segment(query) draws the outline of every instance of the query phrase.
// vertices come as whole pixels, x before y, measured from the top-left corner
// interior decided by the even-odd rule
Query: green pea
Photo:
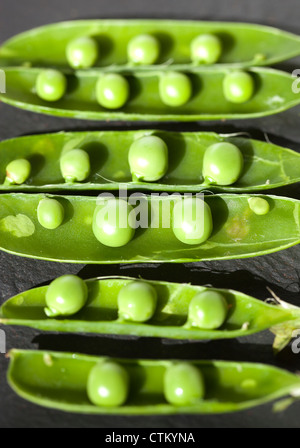
[[[210,236],[213,228],[212,217],[210,208],[206,202],[199,198],[192,197],[182,199],[175,203],[173,210],[172,227],[174,233],[178,240],[186,244],[192,245],[204,243]]]
[[[15,184],[20,185],[24,183],[29,177],[31,172],[31,165],[29,161],[25,159],[21,158],[22,159],[16,159],[9,163],[6,168],[6,176],[5,183],[6,185]]]
[[[133,179],[144,181],[156,181],[162,178],[166,174],[168,167],[168,150],[167,146],[163,140],[156,136],[145,136],[133,142],[129,150],[128,159]]]
[[[254,80],[250,74],[242,71],[235,71],[226,75],[223,82],[223,90],[225,98],[230,102],[235,103],[244,103],[251,99],[254,93]]]
[[[42,71],[38,76],[36,82],[36,92],[38,96],[42,99],[46,101],[53,102],[60,100],[64,95],[66,91],[67,87],[67,82],[66,77],[62,73],[57,70],[52,69],[48,69]]]
[[[188,76],[183,73],[175,72],[171,72],[162,76],[160,80],[159,87],[160,97],[163,103],[169,106],[176,107],[181,106],[187,103],[191,97],[192,91],[192,87],[191,82]]]
[[[73,315],[79,311],[86,303],[88,296],[88,289],[86,284],[82,279],[75,275],[64,275],[54,280],[48,287],[45,298],[47,306],[44,311],[48,317],[63,316]]]
[[[220,328],[223,324],[227,316],[228,310],[228,305],[223,295],[218,292],[214,291],[206,291],[198,293],[194,296],[189,305],[188,318],[188,322],[193,326],[208,330],[212,330]]]
[[[99,56],[99,50],[97,42],[93,38],[89,37],[81,37],[73,40],[67,45],[66,52],[67,59],[71,67],[75,69],[86,69],[92,67],[96,62]]]
[[[87,394],[90,401],[97,406],[108,406],[110,407],[123,405],[127,400],[129,389],[129,376],[124,367],[117,363],[112,361],[108,361],[104,362],[101,362],[95,365],[91,370],[88,376],[87,385]]]
[[[44,228],[49,229],[55,229],[59,227],[62,223],[64,218],[64,209],[61,203],[55,199],[45,198],[40,201],[38,205],[37,212],[38,221]]]
[[[210,34],[205,34],[198,36],[192,41],[191,46],[191,57],[192,61],[199,63],[210,64],[215,64],[219,59],[221,54],[222,48],[220,40],[217,36]]]
[[[206,149],[203,159],[203,171],[202,171],[204,179],[210,183],[221,185],[230,185],[237,181],[241,174],[243,167],[243,157],[241,152],[238,147],[230,143],[225,142],[221,142],[212,145]]]
[[[93,218],[93,233],[99,242],[106,246],[113,247],[120,247],[126,245],[133,237],[135,233],[135,217],[133,208],[126,200],[117,198],[106,199],[105,204],[96,207]]]
[[[80,182],[86,180],[90,173],[90,161],[89,156],[87,152],[81,149],[72,149],[61,156],[60,161],[60,168],[62,175],[66,181],[71,183],[76,182]]]
[[[187,362],[180,362],[167,367],[164,377],[164,392],[166,400],[171,404],[182,406],[194,404],[198,402],[204,398],[205,390],[205,386],[203,376],[200,370],[193,365]]]
[[[119,317],[136,322],[144,322],[152,318],[153,314],[154,314],[157,302],[157,293],[155,289],[151,284],[139,281],[134,281],[124,286],[120,291],[118,295],[118,301]]]
[[[110,109],[118,109],[124,106],[127,101],[129,97],[130,88],[127,79],[123,76],[119,74],[105,74],[98,79],[96,86],[96,97],[99,104],[103,107]]]
[[[128,56],[129,61],[138,64],[150,65],[156,62],[158,58],[160,50],[160,46],[158,40],[154,36],[147,34],[144,34],[133,37],[130,41],[127,48]]]
[[[263,198],[255,197],[253,197],[248,199],[249,206],[250,208],[255,214],[260,215],[264,215],[268,213],[270,209],[270,207],[268,201]]]

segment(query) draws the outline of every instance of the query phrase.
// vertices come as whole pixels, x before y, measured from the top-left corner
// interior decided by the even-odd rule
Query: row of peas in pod
[[[169,107],[182,107],[193,98],[193,84],[188,71],[198,65],[210,65],[217,71],[220,65],[228,65],[228,72],[222,72],[222,94],[228,103],[241,104],[251,100],[257,88],[252,72],[245,70],[255,63],[263,66],[298,53],[299,37],[259,26],[207,23],[141,21],[85,21],[72,24],[57,24],[15,37],[0,48],[0,63],[7,68],[16,67],[15,76],[34,73],[35,84],[23,85],[45,102],[55,102],[63,99],[73,87],[68,84],[68,77],[79,69],[94,72],[93,97],[104,109],[121,109],[131,98],[131,92],[125,69],[134,66],[138,73],[144,73],[154,65],[160,65],[158,90],[161,102]],[[191,405],[196,413],[209,409],[210,401],[201,369],[189,362],[173,362],[162,370],[158,381],[152,380],[150,390],[155,395],[157,389],[161,397],[157,408],[150,408],[153,413],[167,403],[166,412],[177,412],[180,405],[183,411]],[[78,392],[96,408],[121,408],[130,404],[132,382],[131,375],[120,363],[106,359],[87,369]],[[58,229],[64,226],[67,212],[59,196],[37,198],[36,208],[29,213],[27,204],[18,216],[3,216],[0,222],[0,230],[9,233],[14,253],[19,253],[18,244],[23,244],[25,239],[39,232],[35,223],[48,230]],[[94,207],[92,219],[86,215],[82,227],[88,225],[97,241],[117,251],[133,239],[136,227],[134,209],[123,199],[115,198],[104,202],[108,209],[114,209],[114,213],[103,212],[103,205]],[[205,200],[193,197],[176,202],[172,210],[172,236],[187,246],[200,246],[208,241],[213,232],[217,233],[221,222],[214,223],[211,208]],[[170,151],[176,152],[176,147],[169,148],[163,139],[155,135],[138,138],[130,146],[127,156],[127,163],[134,182],[156,183],[168,175]],[[228,142],[219,142],[208,146],[205,151],[199,176],[205,185],[231,186],[241,177],[246,161],[238,146]],[[88,285],[76,276],[63,276],[53,281],[47,289],[44,299],[43,313],[51,320],[75,315],[83,311],[89,299]],[[189,301],[183,326],[193,331],[219,331],[230,318],[233,306],[220,292],[206,290],[194,295]],[[125,285],[118,291],[117,302],[118,320],[127,323],[147,323],[154,319],[159,305],[156,290],[149,282],[137,281]],[[248,217],[256,214],[262,218],[278,206],[274,199],[248,196],[242,205],[243,217],[239,217],[239,209],[232,198],[230,217],[224,226],[231,244],[237,245],[249,234]],[[93,169],[88,152],[79,147],[61,154],[57,161],[61,175],[71,191],[75,183],[85,182]],[[33,167],[27,157],[17,157],[7,164],[4,186],[25,185],[30,178]],[[240,403],[248,402],[248,395],[267,398],[274,395],[274,387],[267,391],[260,391],[260,378],[254,369],[245,369],[247,376],[237,380],[241,391]],[[283,379],[276,391],[279,397],[283,390],[290,394],[299,386],[295,378]],[[11,385],[21,394],[16,373],[12,373],[19,355],[15,353],[12,357],[14,363],[8,377]],[[52,367],[54,358],[43,354],[43,366]],[[38,393],[32,386],[26,397],[36,402]],[[39,48],[44,39],[48,39],[47,51],[41,55]],[[240,327],[246,331],[251,323],[248,315]],[[117,36],[121,28],[125,39],[114,42],[113,35]],[[13,209],[12,204],[25,196],[13,196],[9,209]],[[49,399],[48,405],[57,407],[57,401]],[[291,320],[298,318],[297,312],[291,312]],[[44,387],[49,391],[52,386],[49,372],[49,384]],[[26,361],[23,365],[22,376],[26,376]],[[237,362],[234,367],[243,371],[243,366]],[[253,48],[244,42],[253,39]],[[139,262],[145,261],[141,251]],[[226,388],[226,380],[218,389]],[[78,198],[84,206],[85,197]],[[54,33],[56,45],[51,45]],[[17,303],[23,306],[24,298]],[[69,224],[74,217],[68,216]],[[241,218],[244,225],[240,229]],[[153,362],[160,368],[159,362]]]
[[[130,84],[126,76],[119,73],[104,73],[99,75],[94,87],[96,100],[102,108],[111,109],[118,109],[123,107],[130,99]],[[179,107],[185,105],[193,96],[193,86],[189,75],[182,72],[174,71],[170,72],[161,75],[158,87],[160,100],[164,104],[171,107]],[[255,90],[255,84],[253,76],[245,71],[239,70],[235,70],[224,76],[223,83],[223,90],[224,98],[229,102],[238,104],[247,102],[252,97]],[[38,96],[44,101],[53,102],[59,101],[66,94],[68,87],[67,77],[62,72],[52,69],[47,69],[41,71],[37,77],[35,86],[35,90]]]

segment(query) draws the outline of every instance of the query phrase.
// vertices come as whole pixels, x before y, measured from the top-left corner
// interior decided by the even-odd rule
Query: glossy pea
[[[87,395],[92,403],[97,406],[106,406],[110,407],[115,406],[121,406],[126,402],[129,390],[129,376],[125,368],[116,362],[110,361],[97,363],[91,370],[88,376],[87,385]]]
[[[159,92],[161,100],[165,105],[173,107],[177,107],[182,106],[187,103],[190,99],[192,94],[192,87],[191,82],[189,78],[186,74],[178,72],[171,72],[161,76],[159,83]]]
[[[6,167],[6,176],[5,183],[6,185],[13,184],[21,185],[22,184],[29,178],[31,171],[31,165],[29,161],[25,159],[21,158],[20,159],[16,159],[9,163]]]
[[[159,180],[166,174],[168,167],[168,148],[165,142],[159,137],[153,135],[149,136],[146,136],[134,141],[131,145],[129,150],[128,157],[131,172],[134,178],[138,180],[153,182]]]
[[[129,97],[130,91],[129,83],[125,77],[119,74],[105,74],[99,78],[96,85],[96,97],[99,104],[103,107],[109,109],[118,109],[124,106],[127,101]]]
[[[204,34],[198,36],[194,38],[191,44],[191,58],[193,62],[207,64],[212,64],[216,63],[219,59],[222,51],[222,45],[220,40],[217,36],[210,34]]]
[[[201,199],[196,197],[191,197],[182,199],[176,202],[173,209],[172,224],[173,232],[177,239],[183,243],[190,245],[194,245],[203,243],[210,237],[213,227],[212,214],[209,205]]]
[[[248,199],[249,206],[250,208],[255,214],[260,215],[264,215],[268,213],[270,209],[270,206],[267,200],[263,198],[257,197],[253,197]]]
[[[124,286],[120,291],[118,295],[118,303],[119,317],[136,322],[145,322],[152,318],[156,308],[157,300],[157,293],[154,287],[148,283],[138,281],[134,281]]]
[[[42,99],[46,101],[53,102],[60,100],[64,95],[66,91],[67,87],[67,80],[64,74],[57,70],[53,69],[48,69],[40,72],[41,73],[37,76],[36,83],[36,92],[38,96]]]
[[[160,45],[158,40],[153,36],[149,34],[142,34],[132,38],[129,43],[127,48],[128,58],[129,61],[136,64],[150,65],[155,63],[158,58],[160,50]]]
[[[227,74],[224,79],[223,84],[223,90],[226,100],[232,103],[238,103],[236,104],[244,103],[251,99],[254,93],[254,81],[252,77],[249,73],[242,71],[234,71]]]
[[[38,220],[41,225],[42,226],[47,229],[55,229],[59,227],[62,223],[64,219],[64,208],[58,200],[49,198],[45,198],[40,201],[37,210],[37,214]]]
[[[202,173],[205,181],[209,183],[220,185],[231,185],[237,181],[242,173],[243,165],[243,155],[237,146],[227,142],[222,142],[211,145],[207,148],[204,154],[203,161],[203,168]]]
[[[131,241],[135,233],[135,220],[134,209],[126,200],[117,198],[105,199],[103,204],[96,207],[93,217],[93,231],[94,235],[99,242],[106,246],[113,247],[120,247],[125,245]]]
[[[86,303],[88,296],[88,289],[86,283],[79,277],[75,275],[64,275],[59,277],[52,282],[47,289],[45,299],[47,307],[45,308],[45,312],[48,317],[65,316],[72,315],[78,312]]]
[[[90,161],[89,156],[87,152],[81,149],[72,149],[61,156],[60,161],[60,169],[63,176],[66,182],[81,182],[87,179],[90,173]]]
[[[195,404],[204,398],[205,392],[205,387],[203,377],[199,369],[190,363],[184,362],[179,362],[168,367],[164,376],[164,392],[166,400],[171,404],[181,406],[190,405]]]
[[[72,68],[77,69],[86,69],[92,67],[96,62],[99,56],[99,50],[97,42],[93,38],[87,36],[83,37],[80,37],[73,40],[67,45],[66,52],[66,56],[69,63]]]
[[[212,291],[204,291],[195,295],[191,301],[189,305],[188,316],[188,321],[190,325],[201,328],[201,329],[212,330],[220,328],[223,324],[227,316],[228,310],[228,305],[224,297],[220,292]]]

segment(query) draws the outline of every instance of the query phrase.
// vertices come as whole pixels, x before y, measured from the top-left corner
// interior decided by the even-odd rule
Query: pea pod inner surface
[[[166,132],[168,131],[152,130],[122,131],[63,132],[20,137],[0,142],[0,189],[5,190],[20,191],[91,190],[115,190],[126,184],[126,189],[137,189],[162,191],[197,192],[201,189],[209,189],[215,191],[238,192],[255,191],[278,187],[300,181],[300,157],[298,152],[269,143],[237,135],[221,135],[211,132]],[[159,180],[155,182],[137,182],[133,181],[128,160],[128,155],[131,145],[145,136],[155,136],[161,138],[168,147],[168,153],[169,165],[166,174]],[[233,185],[224,186],[216,185],[204,185],[202,174],[204,153],[210,146],[221,142],[227,142],[236,145],[242,153],[244,166],[241,176]],[[60,159],[71,151],[80,148],[88,154],[92,169],[85,181],[69,183],[65,182],[59,164]],[[17,158],[27,159],[31,166],[31,173],[26,182],[19,185],[5,184],[6,167]]]
[[[195,68],[186,72],[192,86],[192,94],[190,100],[185,104],[179,107],[172,107],[164,104],[160,96],[159,87],[160,79],[167,73],[158,69],[151,71],[128,70],[121,72],[129,83],[130,93],[127,103],[119,109],[113,110],[106,109],[98,104],[96,97],[96,85],[101,73],[95,70],[79,71],[67,75],[67,91],[63,98],[53,103],[45,101],[38,97],[35,90],[36,81],[42,69],[14,68],[5,69],[6,81],[6,93],[0,95],[2,101],[16,107],[38,113],[82,119],[107,120],[114,120],[119,119],[133,121],[139,120],[166,121],[190,121],[207,120],[255,118],[278,113],[295,106],[300,102],[299,96],[293,88],[294,78],[286,72],[269,68],[258,67],[249,69],[249,73],[253,78],[255,86],[254,93],[250,100],[241,104],[232,103],[225,98],[223,90],[223,82],[228,70],[199,69]]]
[[[86,391],[86,385],[90,371],[97,363],[106,361],[110,359],[73,353],[61,353],[41,351],[11,350],[10,355],[10,363],[7,377],[10,385],[16,393],[25,399],[39,405],[62,410],[68,412],[75,412],[95,414],[107,413],[132,415],[153,414],[198,413],[202,414],[233,412],[252,407],[278,399],[288,395],[299,395],[299,377],[293,373],[274,367],[262,364],[220,361],[192,361],[193,365],[200,369],[204,379],[205,387],[205,398],[192,405],[182,406],[175,406],[167,403],[164,397],[164,391],[163,380],[166,368],[172,364],[175,360],[128,360],[124,359],[112,360],[121,364],[129,374],[130,380],[130,394],[126,403],[118,407],[96,406],[89,402]]]
[[[196,339],[200,340],[234,338],[244,336],[268,329],[278,335],[274,343],[274,349],[282,349],[290,340],[293,330],[299,325],[300,309],[279,302],[276,306],[261,301],[237,291],[231,290],[210,288],[196,285],[173,283],[164,281],[152,281],[123,277],[100,278],[85,280],[88,290],[88,297],[86,305],[78,312],[72,316],[48,318],[45,312],[47,293],[49,286],[38,287],[21,293],[11,298],[3,304],[0,310],[0,322],[7,325],[23,325],[47,331],[79,332],[155,337],[161,337],[175,339]],[[135,281],[140,281],[153,287],[157,295],[157,303],[152,317],[147,323],[140,323],[129,321],[119,317],[118,296],[122,289]],[[196,295],[205,292],[217,292],[224,297],[228,309],[224,324],[218,330],[206,330],[189,325],[188,318],[190,303]]]
[[[2,250],[21,256],[58,261],[81,263],[102,263],[165,262],[190,262],[203,260],[245,258],[252,257],[282,250],[297,244],[300,240],[299,217],[299,200],[273,196],[261,196],[269,202],[270,210],[265,216],[257,215],[249,207],[248,199],[253,196],[228,194],[212,195],[205,196],[205,201],[212,211],[213,231],[208,240],[202,244],[189,246],[177,240],[173,232],[171,220],[174,203],[183,197],[177,193],[170,195],[135,195],[125,198],[133,207],[137,226],[133,239],[124,246],[116,248],[107,247],[97,241],[92,228],[94,211],[101,200],[106,202],[109,192],[100,197],[47,195],[57,199],[63,206],[65,211],[63,224],[55,230],[47,230],[40,225],[37,218],[37,208],[40,201],[46,196],[42,194],[33,195],[12,193],[0,195],[0,246]]]
[[[90,37],[94,39],[99,47],[100,56],[95,63],[96,67],[124,66],[128,65],[128,57],[127,53],[129,42],[135,37],[140,35],[149,34],[158,40],[160,48],[159,54],[155,64],[165,65],[166,70],[169,66],[191,65],[191,43],[197,36],[205,34],[211,34],[217,37],[221,43],[221,53],[217,63],[242,66],[257,65],[269,65],[299,55],[299,39],[297,35],[269,27],[256,24],[206,21],[166,20],[79,20],[77,21],[62,22],[36,28],[17,35],[5,42],[0,49],[0,65],[20,65],[27,63],[37,66],[47,66],[68,67],[66,49],[69,43],[75,39],[86,37]]]

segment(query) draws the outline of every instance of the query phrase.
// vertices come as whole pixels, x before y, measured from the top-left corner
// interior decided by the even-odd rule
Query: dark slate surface
[[[147,278],[207,284],[237,289],[263,300],[268,297],[267,286],[283,299],[300,306],[299,287],[299,273],[300,247],[295,247],[280,253],[251,259],[181,265],[136,265],[88,266],[63,264],[33,260],[0,253],[0,274],[1,302],[26,289],[37,286],[65,273],[77,273],[86,278],[97,275],[141,275]],[[33,27],[57,21],[84,18],[136,18],[141,17],[246,21],[266,24],[299,33],[300,12],[298,0],[272,0],[253,0],[249,2],[233,0],[208,0],[170,1],[152,0],[119,1],[73,0],[29,0],[22,2],[15,0],[3,0],[0,5],[0,41]],[[273,357],[271,346],[273,336],[268,332],[238,340],[201,343],[178,342],[174,343],[158,339],[147,339],[133,340],[124,338],[52,334],[19,327],[5,328],[7,352],[13,347],[74,351],[93,354],[132,357],[171,358],[217,358],[269,363],[297,372],[300,366],[300,356],[292,353],[291,347],[287,347],[277,358]],[[6,383],[7,358],[0,353],[0,428],[50,427],[91,428],[180,428],[262,427],[268,428],[279,427],[285,428],[300,427],[300,403],[296,403],[283,413],[273,414],[271,404],[234,414],[214,416],[168,416],[128,417],[75,415],[42,408],[27,402],[15,395]],[[195,123],[180,125],[140,124],[141,127],[160,127],[166,129],[231,131],[247,131],[257,138],[268,138],[272,141],[299,150],[299,107],[276,116],[248,121],[213,123]],[[134,128],[130,123],[116,123],[112,124],[53,118],[18,110],[0,103],[0,138],[5,139],[33,133],[64,130],[111,129]],[[297,185],[276,191],[275,193],[300,198]],[[300,57],[280,66],[289,72],[299,67]],[[134,129],[140,125],[135,122]]]

